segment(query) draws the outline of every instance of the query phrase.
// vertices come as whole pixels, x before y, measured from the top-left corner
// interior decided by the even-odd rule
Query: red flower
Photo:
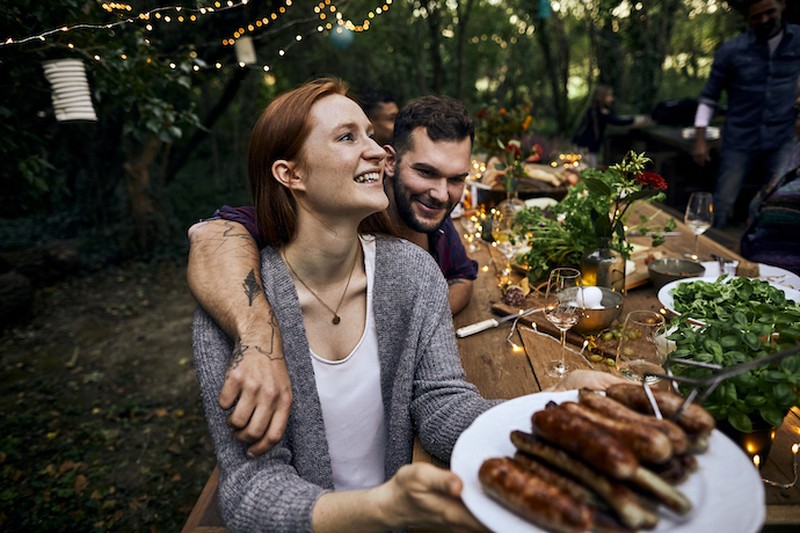
[[[488,110],[485,108],[483,108],[479,110],[476,115],[476,118],[481,119],[485,118],[488,113]]]
[[[526,162],[530,163],[534,163],[540,161],[542,157],[542,148],[540,144],[536,144],[532,146],[530,155],[526,158]]]
[[[650,185],[654,188],[658,190],[667,190],[667,185],[666,181],[660,174],[653,172],[643,172],[634,176],[634,177],[637,182],[643,185]]]
[[[518,159],[521,155],[521,148],[519,144],[520,143],[510,142],[505,147],[506,152],[512,155],[514,159]]]

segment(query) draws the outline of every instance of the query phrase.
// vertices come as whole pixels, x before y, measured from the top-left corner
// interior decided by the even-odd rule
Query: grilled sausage
[[[653,413],[650,404],[642,385],[620,383],[607,387],[606,395],[640,412]],[[704,409],[696,404],[690,403],[675,422],[691,435],[707,435],[715,428],[715,422],[712,416]],[[664,417],[672,419],[674,415],[683,403],[684,398],[674,393],[658,389],[650,389]]]
[[[572,402],[565,402],[560,405],[569,412],[574,413],[607,430],[617,437],[631,449],[641,462],[664,463],[673,455],[673,449],[669,439],[665,434],[648,426],[638,425],[620,421],[593,410],[584,405]]]
[[[535,433],[583,459],[594,467],[615,479],[626,479],[631,477],[639,465],[638,460],[632,451],[618,438],[584,418],[559,406],[542,410],[533,414],[532,421]]]
[[[577,500],[592,506],[604,505],[604,503],[585,486],[564,475],[536,457],[517,451],[513,458],[520,465],[537,477],[550,483]]]
[[[687,453],[687,454],[674,455],[670,460],[664,463],[655,465],[645,465],[663,479],[673,484],[679,483],[688,478],[689,474],[697,470],[697,459],[695,455]]]
[[[689,440],[684,430],[675,423],[665,419],[658,419],[653,416],[640,413],[611,398],[602,395],[589,389],[584,389],[579,390],[579,403],[584,405],[607,416],[620,421],[642,426],[645,425],[659,430],[669,438],[674,454],[685,454],[689,446]]]
[[[681,515],[689,513],[693,506],[686,496],[673,486],[653,472],[643,467],[639,467],[631,480],[633,484],[645,490],[662,503],[677,513]]]
[[[578,501],[551,484],[535,476],[510,458],[491,458],[484,461],[479,470],[479,479],[487,493],[504,505],[529,520],[549,530],[561,532],[581,532],[593,528],[593,512],[590,507]]]
[[[518,450],[538,458],[582,483],[597,494],[601,498],[613,509],[622,524],[632,529],[646,529],[653,528],[657,524],[658,518],[654,512],[644,507],[634,492],[623,484],[610,479],[568,453],[558,448],[545,443],[538,439],[533,435],[520,431],[512,431],[511,436],[511,441]]]

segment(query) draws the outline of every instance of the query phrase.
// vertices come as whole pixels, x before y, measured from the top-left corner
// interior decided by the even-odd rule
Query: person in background
[[[774,178],[763,187],[751,202],[748,226],[740,241],[740,254],[751,261],[780,267],[800,275],[800,198],[800,117],[800,113],[795,122],[795,141],[787,172]],[[800,94],[796,99],[796,106],[800,109]]]
[[[613,88],[606,84],[599,84],[594,90],[590,106],[579,127],[572,141],[578,147],[578,151],[588,152],[585,163],[590,167],[596,167],[602,163],[600,152],[603,146],[607,125],[629,126],[634,124],[635,120],[633,117],[627,118],[615,115],[611,109],[615,98]]]
[[[254,240],[260,237],[253,207],[232,208],[225,206],[212,219],[198,222],[189,229],[190,249],[187,275],[190,290],[200,304],[236,342],[232,362],[218,401],[223,408],[235,407],[228,420],[238,439],[251,444],[250,454],[261,454],[279,441],[286,425],[292,398],[292,391],[281,347],[281,331],[271,319],[270,307],[261,290],[259,248],[267,243]],[[388,213],[400,235],[431,253],[449,287],[450,310],[455,313],[464,308],[471,298],[473,281],[477,276],[477,263],[469,258],[449,214],[460,200],[469,170],[474,128],[472,120],[463,105],[451,98],[427,96],[412,100],[398,113],[391,145],[383,147],[387,152],[386,173],[383,185],[389,200]]]
[[[374,128],[374,133],[373,138],[379,145],[383,146],[390,143],[394,128],[395,120],[399,111],[397,100],[389,93],[385,91],[376,90],[374,91],[366,91],[359,96],[359,101],[364,111],[372,123]]]
[[[724,43],[716,52],[709,78],[700,95],[695,121],[696,131],[693,158],[698,165],[704,166],[709,159],[709,149],[706,137],[706,130],[723,91],[727,92],[728,106],[722,133],[722,145],[714,195],[714,227],[725,228],[731,219],[737,199],[747,175],[754,169],[768,181],[783,173],[792,149],[792,135],[796,114],[794,106],[797,79],[800,72],[800,26],[786,24],[782,17],[785,6],[783,0],[745,0],[744,6],[749,29],[744,33]]]

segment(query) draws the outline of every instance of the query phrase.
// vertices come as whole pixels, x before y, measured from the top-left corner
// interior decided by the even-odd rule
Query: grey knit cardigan
[[[198,309],[194,317],[193,332],[194,361],[208,423],[220,469],[219,502],[226,525],[234,531],[311,531],[311,512],[316,501],[324,492],[333,490],[333,477],[323,420],[301,311],[294,284],[277,250],[267,246],[261,254],[265,292],[278,321],[294,399],[285,435],[276,447],[256,459],[245,457],[246,446],[235,439],[225,421],[226,412],[217,405],[233,343],[204,311]],[[380,236],[376,238],[376,273],[373,294],[381,370],[381,384],[387,431],[385,466],[387,479],[412,458],[413,436],[418,434],[426,451],[447,462],[456,440],[477,416],[497,402],[484,400],[473,385],[466,381],[454,336],[446,283],[439,268],[430,255],[417,246],[400,239]]]

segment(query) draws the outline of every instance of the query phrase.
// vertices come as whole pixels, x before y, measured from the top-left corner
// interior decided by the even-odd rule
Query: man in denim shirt
[[[707,126],[723,90],[727,92],[728,108],[723,131],[723,141],[714,197],[714,226],[720,228],[725,227],[732,215],[735,203],[745,178],[757,164],[766,181],[784,170],[792,150],[792,136],[796,114],[794,106],[797,79],[800,72],[800,26],[785,24],[782,18],[785,5],[783,0],[746,0],[744,3],[749,30],[723,44],[716,53],[708,82],[701,93],[695,122],[696,138],[693,153],[694,160],[702,167],[708,160],[709,151],[705,135]]]

